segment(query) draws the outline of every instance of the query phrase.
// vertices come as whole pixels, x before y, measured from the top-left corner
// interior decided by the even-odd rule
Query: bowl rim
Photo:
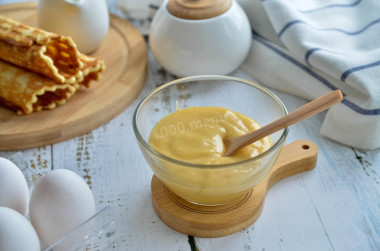
[[[215,169],[222,168],[235,167],[238,165],[256,161],[256,160],[264,158],[275,150],[282,145],[286,138],[288,134],[289,130],[289,126],[284,129],[280,137],[269,149],[262,153],[252,158],[247,159],[236,162],[223,164],[199,164],[187,162],[175,159],[165,155],[159,152],[154,149],[144,140],[139,131],[137,127],[137,116],[140,110],[146,102],[147,102],[156,94],[162,90],[172,85],[180,84],[184,82],[204,80],[230,80],[239,82],[259,89],[264,92],[272,98],[277,103],[284,113],[284,116],[288,114],[288,111],[283,103],[273,92],[266,88],[254,82],[240,78],[228,76],[218,75],[198,75],[196,76],[192,76],[176,79],[162,85],[156,88],[141,100],[137,106],[134,112],[132,120],[132,124],[134,133],[140,145],[141,146],[157,157],[173,163],[179,165],[187,167],[205,169]]]

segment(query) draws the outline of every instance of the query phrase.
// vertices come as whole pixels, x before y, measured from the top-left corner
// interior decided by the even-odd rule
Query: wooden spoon
[[[327,109],[338,102],[342,101],[343,96],[340,90],[336,90],[329,93],[310,102],[285,116],[257,130],[247,134],[236,137],[228,138],[224,139],[224,142],[226,149],[224,156],[228,156],[233,155],[237,151],[246,146],[260,139],[284,128],[294,124],[305,119],[321,112]]]

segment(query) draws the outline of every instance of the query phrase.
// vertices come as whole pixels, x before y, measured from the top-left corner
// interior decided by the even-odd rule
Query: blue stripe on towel
[[[321,51],[328,52],[334,54],[346,54],[348,53],[334,51],[320,48],[316,47],[317,48],[312,48],[308,50],[305,54],[305,55],[304,59],[306,63],[310,66],[311,66],[310,61],[309,62],[310,58],[310,57],[313,53],[317,51]]]
[[[294,20],[288,23],[282,28],[278,34],[279,37],[281,37],[284,32],[291,26],[298,23],[307,23],[301,20]]]
[[[159,5],[154,4],[150,3],[149,4],[148,6],[150,9],[157,10],[159,9]]]
[[[315,52],[315,51],[322,50],[321,48],[311,48],[313,49],[309,49],[305,54],[305,61],[310,67],[309,58],[311,55],[311,54]]]
[[[341,81],[345,82],[345,81],[348,76],[349,75],[354,72],[359,71],[361,70],[370,68],[380,65],[380,61],[378,61],[368,64],[355,67],[352,68],[345,71],[341,76]]]
[[[320,75],[316,73],[298,61],[292,57],[283,52],[266,41],[256,32],[252,29],[253,39],[259,42],[260,43],[273,51],[283,58],[287,60],[304,71],[324,85],[332,90],[336,90],[339,88],[337,88],[332,84]],[[363,115],[380,115],[380,109],[364,109],[351,102],[344,98],[342,102],[342,103],[356,112]],[[343,95],[345,96],[344,92]]]
[[[289,22],[282,28],[278,34],[279,37],[281,37],[284,33],[287,30],[292,26],[299,23],[308,25],[309,26],[314,29],[322,31],[335,31],[343,33],[347,35],[349,35],[353,36],[359,34],[363,32],[373,25],[379,23],[380,23],[380,18],[377,19],[371,22],[361,29],[357,31],[352,31],[354,32],[347,31],[337,28],[321,28],[315,27],[305,21],[301,20],[294,20]]]
[[[327,9],[339,7],[342,8],[353,7],[359,4],[362,0],[356,0],[358,1],[348,4],[331,4],[326,6],[320,7],[314,9],[306,10],[299,10],[299,12],[306,13],[311,13]]]
[[[364,109],[351,102],[344,98],[341,103],[342,103],[350,108],[356,112],[363,115],[380,115],[380,109],[373,109],[367,110],[369,109]]]

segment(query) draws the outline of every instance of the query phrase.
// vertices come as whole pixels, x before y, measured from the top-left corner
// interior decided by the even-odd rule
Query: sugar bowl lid
[[[231,6],[233,0],[169,0],[167,4],[167,10],[173,15],[179,18],[191,20],[199,20],[206,19],[218,16],[226,12]]]

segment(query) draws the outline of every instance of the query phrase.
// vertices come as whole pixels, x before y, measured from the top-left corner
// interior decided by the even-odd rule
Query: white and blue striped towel
[[[332,90],[339,89],[345,94],[343,102],[331,108],[327,113],[321,129],[321,134],[344,144],[365,149],[374,149],[380,147],[380,0],[374,0],[240,0],[239,2],[245,10],[251,22],[253,30],[253,41],[250,53],[241,68],[263,84],[284,91],[310,99],[320,96]]]

